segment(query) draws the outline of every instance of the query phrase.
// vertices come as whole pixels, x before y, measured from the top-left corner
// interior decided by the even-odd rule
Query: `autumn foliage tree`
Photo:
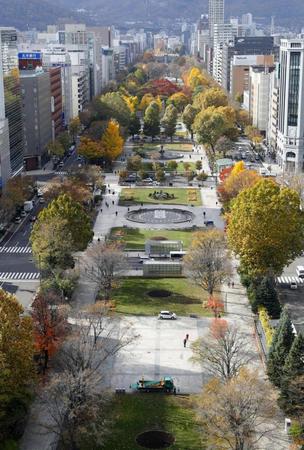
[[[80,144],[77,150],[77,153],[85,158],[89,160],[95,159],[99,159],[103,157],[104,151],[103,147],[100,141],[96,141],[88,137],[83,136],[82,138],[81,136]]]
[[[268,179],[261,179],[252,186],[240,192],[232,203],[227,234],[230,247],[239,257],[242,265],[247,274],[253,276],[263,276],[269,274],[280,275],[284,267],[302,253],[304,238],[304,214],[300,207],[300,199],[296,192],[286,187],[281,187],[273,181]]]
[[[103,151],[103,156],[107,161],[111,162],[115,160],[122,153],[123,149],[124,141],[120,134],[120,128],[118,123],[114,120],[110,120],[108,124],[107,128],[101,140],[101,144]]]
[[[53,295],[46,295],[42,293],[38,293],[33,302],[32,305],[31,315],[33,323],[33,328],[35,348],[42,358],[42,372],[45,373],[48,367],[49,358],[56,352],[68,330],[67,322],[63,307],[59,307],[59,299]]]
[[[180,114],[189,103],[189,99],[183,92],[179,92],[170,96],[167,102],[167,104],[173,104],[177,109]]]
[[[29,401],[29,388],[34,380],[34,369],[33,365],[34,345],[32,323],[31,318],[24,314],[23,308],[14,296],[1,289],[0,292],[0,419],[0,442],[3,444],[6,439],[15,437],[16,431],[15,426],[23,420],[27,410]]]

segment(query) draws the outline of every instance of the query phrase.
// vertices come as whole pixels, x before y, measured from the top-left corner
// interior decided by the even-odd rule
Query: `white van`
[[[296,271],[298,277],[300,278],[304,278],[304,266],[297,266]]]

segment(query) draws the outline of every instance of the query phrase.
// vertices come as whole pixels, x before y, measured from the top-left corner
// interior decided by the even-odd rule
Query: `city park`
[[[61,182],[55,181],[49,187],[48,205],[43,209],[33,227],[31,238],[33,255],[41,271],[41,284],[28,315],[23,316],[23,310],[14,297],[2,292],[3,304],[14,320],[5,322],[8,329],[21,330],[13,343],[8,332],[5,352],[9,348],[19,365],[10,368],[11,379],[0,379],[10,387],[1,408],[5,421],[0,430],[4,440],[21,438],[14,427],[20,418],[11,415],[10,403],[21,397],[22,418],[26,415],[34,392],[40,392],[32,403],[30,418],[21,442],[26,450],[26,442],[37,443],[35,415],[39,409],[50,433],[42,439],[53,439],[61,449],[106,449],[165,448],[179,449],[226,448],[238,450],[259,441],[269,449],[275,433],[278,449],[288,448],[288,441],[270,383],[265,380],[265,366],[261,362],[254,335],[254,318],[259,317],[268,340],[268,377],[280,391],[280,407],[291,415],[295,389],[301,389],[301,370],[295,357],[303,346],[301,335],[294,337],[287,311],[282,312],[273,284],[273,274],[280,274],[286,264],[302,251],[303,223],[298,194],[290,188],[280,188],[273,180],[265,179],[240,162],[219,172],[220,185],[216,187],[213,175],[218,157],[226,157],[237,138],[240,126],[255,145],[262,137],[249,123],[249,117],[198,67],[191,67],[185,57],[179,61],[182,84],[150,79],[141,63],[128,74],[124,83],[94,100],[80,116],[76,132],[82,132],[77,152],[85,163],[84,168],[73,170]],[[130,386],[151,378],[162,388],[166,377],[173,377],[177,395],[130,393]],[[250,418],[237,408],[243,400],[257,406],[245,434],[243,426]],[[157,320],[160,311],[173,311],[177,320]],[[302,421],[294,417],[297,439],[301,437]],[[38,361],[39,374],[34,376],[33,358]],[[138,135],[148,136],[151,142],[138,142]],[[236,408],[236,417],[230,416],[227,407]],[[176,261],[171,257],[181,251],[184,257]],[[257,425],[262,422],[267,424],[267,433]],[[162,131],[165,141],[155,145]],[[271,319],[280,320],[276,328],[271,326]],[[103,194],[96,196],[92,199],[96,187]]]

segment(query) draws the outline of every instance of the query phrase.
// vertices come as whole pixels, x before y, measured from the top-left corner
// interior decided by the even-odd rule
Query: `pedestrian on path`
[[[117,217],[118,213],[118,212],[116,211],[115,213]]]
[[[229,280],[228,282],[228,288],[229,286],[229,289],[231,284]]]
[[[184,348],[186,348],[187,341],[186,337],[183,341],[184,344]]]
[[[103,209],[101,207],[100,211],[102,214]]]
[[[186,341],[190,340],[189,339],[189,334],[186,334]]]
[[[113,206],[115,202],[114,203],[114,199],[112,202]]]
[[[204,210],[203,215],[205,219],[206,216],[206,212]]]
[[[115,195],[115,192],[113,190],[112,195]]]
[[[231,284],[232,288],[234,288],[234,284],[233,280]]]

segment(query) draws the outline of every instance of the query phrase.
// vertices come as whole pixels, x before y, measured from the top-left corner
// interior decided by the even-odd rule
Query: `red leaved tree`
[[[32,310],[31,314],[33,322],[34,342],[36,350],[39,354],[40,358],[42,361],[42,371],[44,375],[48,367],[49,358],[56,352],[68,330],[68,326],[65,311],[61,305],[60,307],[58,297],[52,294],[44,294],[40,293],[36,297],[32,305]]]
[[[210,296],[208,300],[207,307],[209,309],[214,313],[215,318],[219,318],[222,313],[223,313],[224,309],[224,305],[222,301],[216,297],[212,296]]]

